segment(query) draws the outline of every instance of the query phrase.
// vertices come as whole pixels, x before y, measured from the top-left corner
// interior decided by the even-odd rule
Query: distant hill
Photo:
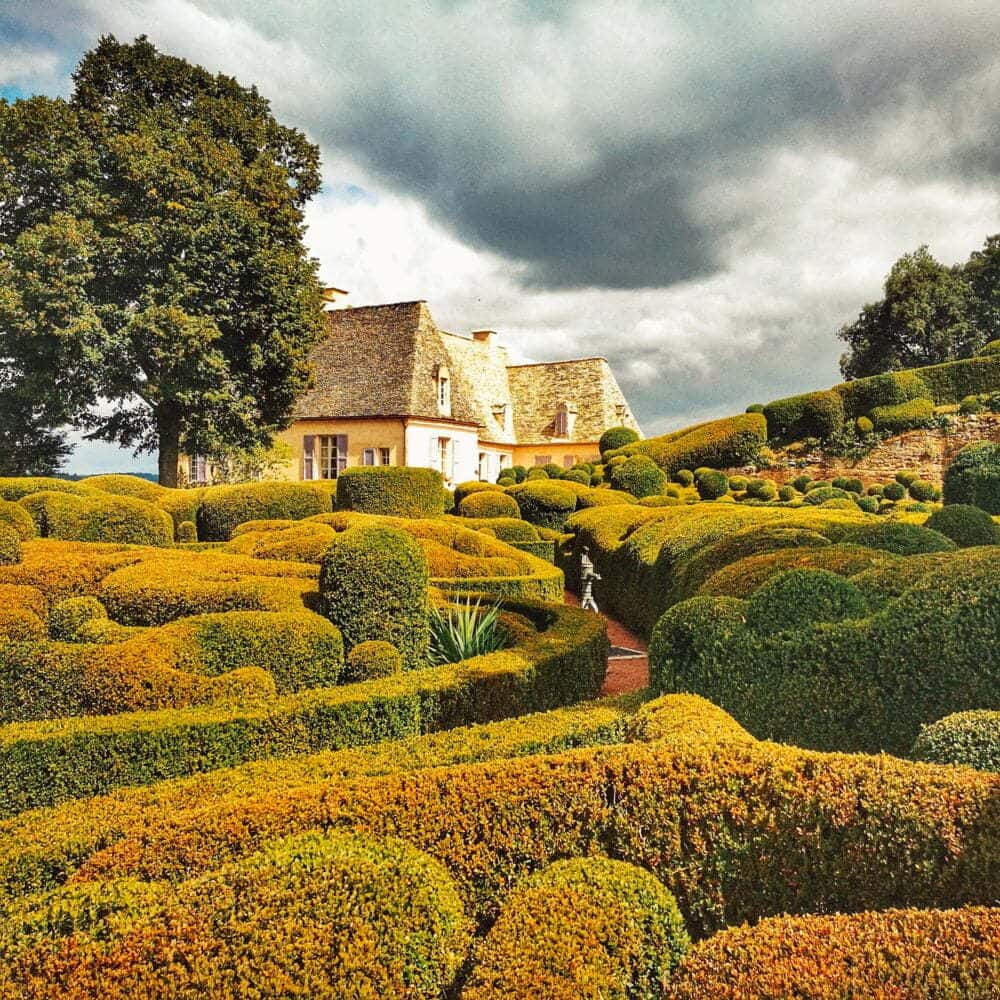
[[[130,472],[112,473],[92,473],[82,474],[56,473],[53,478],[76,482],[97,475],[115,474],[128,475],[136,478],[140,478],[154,483],[158,483],[158,474],[141,472],[129,471]]]

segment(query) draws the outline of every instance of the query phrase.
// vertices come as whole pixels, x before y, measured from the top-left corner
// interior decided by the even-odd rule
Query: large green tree
[[[884,299],[865,306],[856,321],[841,328],[837,335],[848,344],[848,349],[841,359],[841,371],[846,378],[858,378],[889,371],[934,364],[971,356],[986,341],[985,333],[977,326],[973,313],[973,292],[962,267],[948,267],[935,260],[925,245],[906,255],[894,264],[884,284]]]
[[[267,101],[255,89],[158,51],[144,36],[127,45],[107,36],[79,63],[70,100],[37,97],[0,105],[0,357],[16,375],[14,390],[40,395],[46,422],[63,421],[88,430],[88,436],[143,450],[158,450],[161,483],[175,485],[179,453],[260,447],[287,421],[295,398],[309,382],[309,350],[323,331],[317,265],[304,250],[304,206],[320,187],[318,150],[302,133],[277,122]]]
[[[965,273],[973,293],[972,311],[974,322],[983,335],[985,342],[1000,339],[1000,233],[988,236],[982,249],[973,252],[965,267]]]

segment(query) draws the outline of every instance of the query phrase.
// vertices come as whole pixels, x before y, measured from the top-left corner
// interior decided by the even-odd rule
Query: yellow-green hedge
[[[329,492],[321,487],[306,483],[261,482],[240,485],[212,487],[204,491],[197,512],[197,537],[203,541],[228,541],[235,527],[247,521],[263,519],[283,519],[298,520],[331,511],[331,498]]]
[[[602,620],[570,607],[523,601],[506,602],[505,609],[528,617],[539,631],[511,648],[451,665],[412,671],[381,680],[329,688],[315,688],[271,699],[258,706],[216,706],[13,724],[0,727],[0,816],[129,784],[144,783],[251,760],[368,743],[544,709],[596,696],[604,679],[608,642]]]
[[[164,546],[171,544],[174,536],[174,526],[168,514],[154,504],[132,497],[107,495],[96,491],[91,495],[82,495],[59,490],[34,492],[18,501],[33,518],[39,535],[62,540]]]
[[[432,469],[413,467],[377,467],[373,468],[349,468],[339,474],[336,490],[336,505],[339,510],[407,518],[436,517],[443,513],[445,492],[441,474]]]

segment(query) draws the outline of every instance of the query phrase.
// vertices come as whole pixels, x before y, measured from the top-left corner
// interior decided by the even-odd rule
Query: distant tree
[[[946,267],[933,258],[925,245],[901,258],[894,264],[885,281],[883,299],[865,306],[855,322],[841,328],[838,335],[850,348],[841,358],[840,367],[845,378],[858,378],[889,371],[934,364],[971,356],[987,339],[973,318],[973,294],[962,267]]]
[[[1000,339],[1000,233],[987,237],[982,250],[973,251],[965,267],[965,273],[973,294],[972,308],[973,320],[983,336],[984,342]]]
[[[0,355],[28,382],[50,416],[88,430],[88,436],[159,454],[160,482],[175,485],[180,450],[201,454],[266,445],[273,431],[287,424],[295,397],[309,383],[308,351],[323,331],[317,265],[305,253],[303,209],[320,185],[318,149],[298,131],[279,124],[257,90],[160,52],[143,36],[129,46],[106,36],[79,64],[70,101],[38,97],[0,104]]]

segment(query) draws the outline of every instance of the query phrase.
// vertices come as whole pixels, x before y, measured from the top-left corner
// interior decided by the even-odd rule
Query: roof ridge
[[[520,368],[550,366],[576,364],[591,361],[600,361],[608,363],[608,359],[603,356],[589,356],[589,357],[551,361],[514,364],[507,365],[508,368]]]

